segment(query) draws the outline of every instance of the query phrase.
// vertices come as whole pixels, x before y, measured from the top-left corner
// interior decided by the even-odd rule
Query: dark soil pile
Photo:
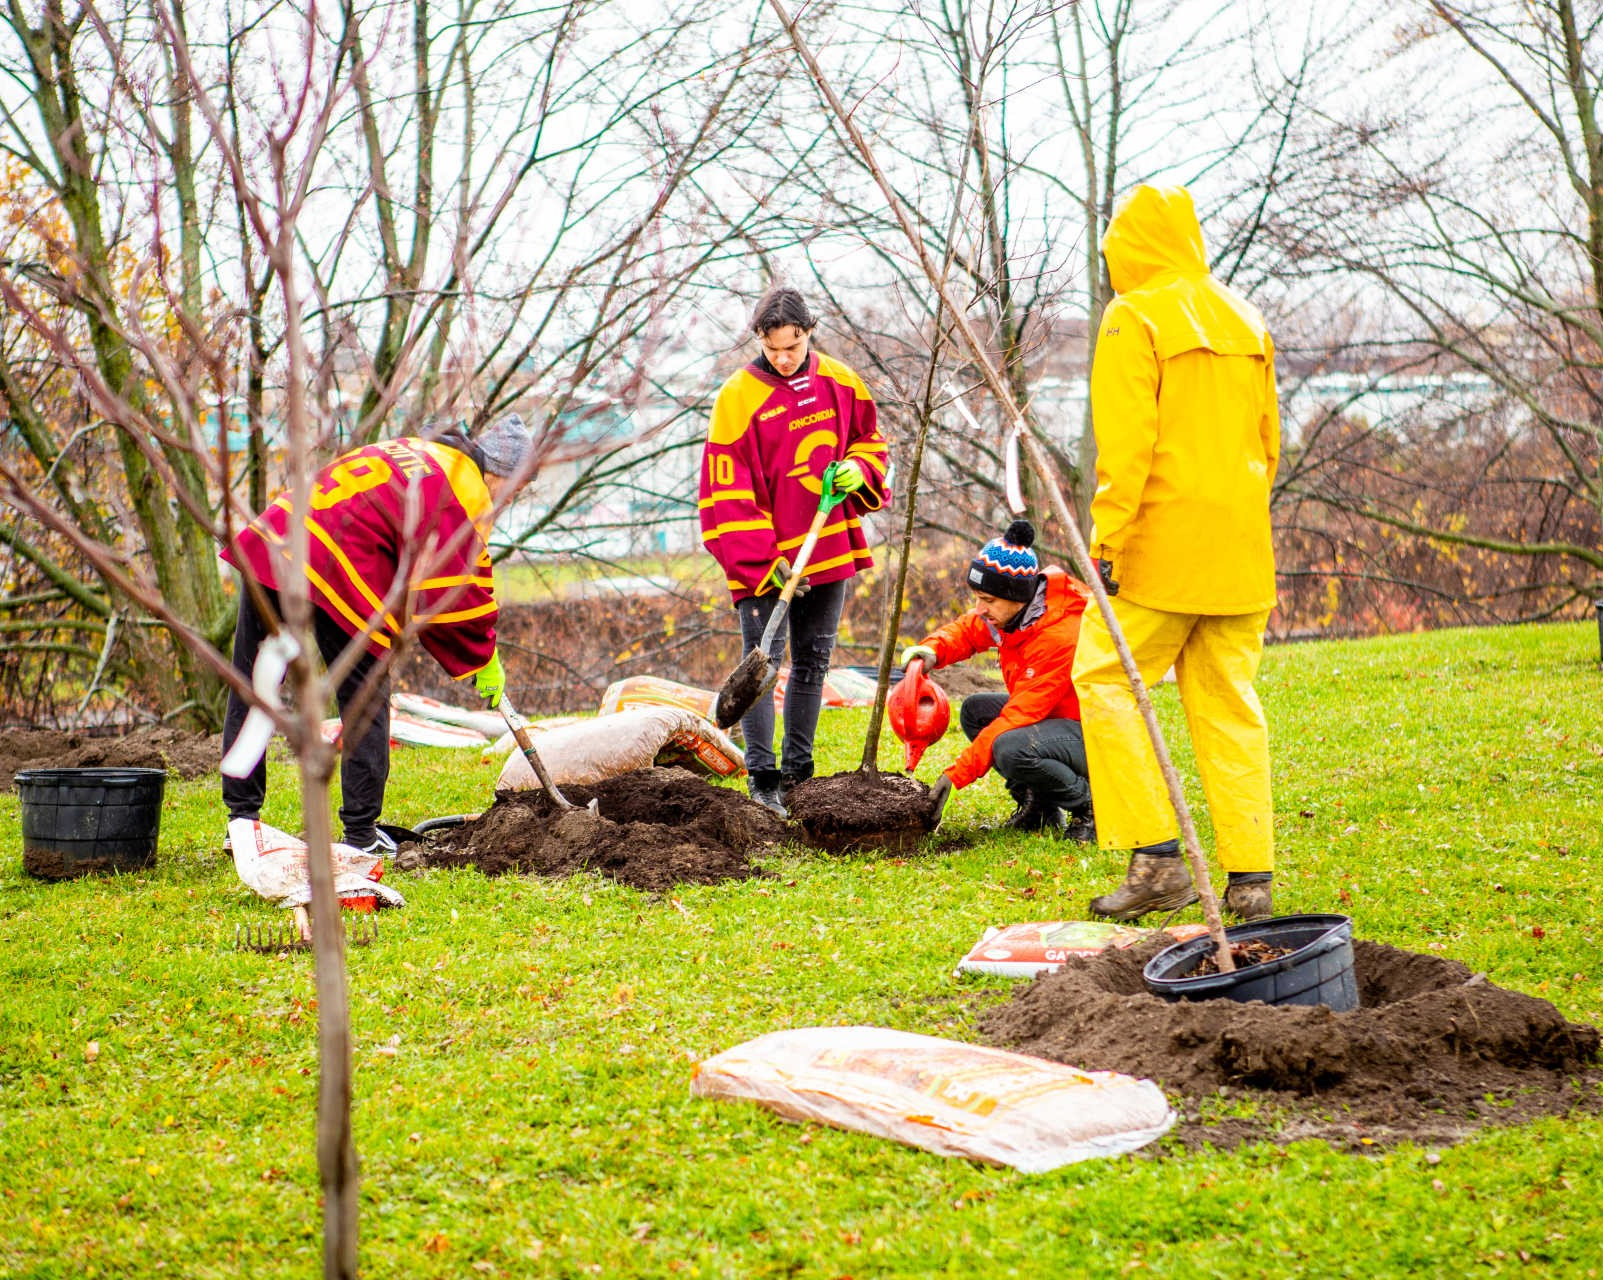
[[[94,737],[84,733],[17,729],[0,731],[0,774],[9,786],[17,772],[33,768],[161,768],[188,780],[218,771],[221,757],[221,736],[193,733],[166,726],[149,726],[120,737]]]
[[[738,791],[713,786],[685,770],[654,768],[625,774],[590,787],[562,786],[563,795],[577,806],[597,800],[599,812],[562,812],[543,790],[499,793],[491,809],[465,825],[430,834],[420,856],[397,859],[402,866],[476,867],[490,877],[516,871],[554,877],[593,870],[634,888],[658,892],[682,883],[711,883],[766,874],[752,864],[750,855],[785,835],[782,820]]]
[[[915,778],[903,774],[852,772],[805,780],[790,790],[786,802],[792,818],[801,826],[809,842],[830,852],[884,851],[901,852],[912,850],[931,829],[929,818],[929,787]]]
[[[1580,1109],[1601,1111],[1598,1028],[1567,1022],[1550,1002],[1497,987],[1458,962],[1360,940],[1353,942],[1361,1008],[1339,1015],[1326,1008],[1212,1000],[1170,1003],[1146,993],[1141,968],[1165,943],[1156,941],[1067,963],[1058,973],[1042,976],[979,1020],[984,1035],[995,1044],[1088,1069],[1110,1069],[1154,1079],[1189,1104],[1177,1135],[1189,1146],[1317,1138],[1357,1148],[1400,1141],[1452,1142],[1483,1126],[1509,1124]],[[1259,1103],[1252,1117],[1209,1118],[1197,1105],[1220,1095]]]

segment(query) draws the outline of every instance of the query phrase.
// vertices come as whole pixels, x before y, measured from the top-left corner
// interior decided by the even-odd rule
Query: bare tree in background
[[[121,9],[81,6],[70,17],[48,0],[42,27],[28,28],[18,5],[9,10],[11,34],[22,41],[52,151],[23,153],[26,123],[12,117],[11,212],[13,257],[0,277],[6,405],[22,427],[0,450],[0,498],[13,514],[6,544],[50,583],[49,594],[105,619],[114,608],[169,635],[185,669],[266,713],[298,759],[311,874],[319,1040],[318,1165],[322,1192],[325,1276],[356,1275],[359,1177],[351,1118],[352,1060],[343,943],[332,871],[329,788],[338,753],[321,738],[322,712],[387,613],[404,620],[396,656],[420,627],[409,584],[431,578],[456,548],[422,536],[429,514],[413,507],[393,591],[327,670],[320,669],[305,576],[313,479],[323,459],[351,437],[340,379],[345,354],[364,351],[364,305],[349,280],[362,253],[358,233],[384,182],[334,182],[351,154],[342,126],[372,124],[384,7],[298,15],[275,5],[229,14],[225,42],[192,42],[184,12],[167,1]],[[660,235],[687,174],[712,156],[736,75],[674,100],[647,92],[682,55],[631,37],[622,42],[637,73],[625,81],[616,45],[598,44],[567,92],[601,92],[593,78],[608,65],[617,71],[598,125],[610,135],[521,156],[521,173],[551,179],[559,204],[529,209],[517,249],[495,243],[476,188],[454,210],[452,262],[430,291],[381,252],[378,335],[404,335],[382,368],[365,353],[359,367],[381,415],[416,408],[425,388],[479,418],[523,397],[536,397],[548,428],[532,467],[564,448],[580,459],[592,449],[566,408],[596,383],[612,392],[650,374],[651,324],[710,250],[690,234]],[[288,561],[272,628],[294,642],[284,702],[256,694],[223,651],[233,615],[214,556],[248,517],[225,430],[241,364],[274,426],[275,462],[290,507]],[[252,314],[226,305],[218,266],[232,248]],[[462,347],[414,358],[445,326],[448,301],[468,330]],[[167,581],[176,572],[216,589],[219,620]],[[489,185],[494,219],[517,206],[520,186],[504,176]],[[173,167],[185,161],[191,193],[172,195]],[[553,39],[568,39],[585,10],[574,5]],[[194,255],[182,235],[191,223],[209,232]],[[388,656],[366,684],[369,699],[383,683]],[[341,191],[339,220],[327,220],[329,191]],[[186,126],[170,126],[173,101],[181,100]],[[532,118],[557,96],[553,95],[526,104]],[[398,290],[412,294],[406,307],[385,300]],[[178,209],[178,254],[173,255],[172,208]],[[434,329],[412,321],[432,308]],[[645,115],[636,136],[623,123]]]
[[[1351,396],[1325,395],[1286,457],[1277,500],[1297,538],[1308,614],[1327,596],[1326,618],[1358,614],[1361,625],[1400,626],[1545,617],[1583,606],[1603,581],[1599,457],[1603,444],[1603,125],[1596,101],[1603,65],[1597,10],[1564,0],[1535,3],[1419,3],[1415,20],[1382,46],[1379,68],[1389,92],[1335,116],[1317,134],[1326,162],[1280,192],[1269,227],[1278,246],[1323,291],[1340,288],[1366,321],[1322,355],[1309,342],[1305,366],[1362,373]],[[1418,391],[1404,413],[1376,404],[1403,381]],[[1472,120],[1478,145],[1464,147],[1464,128]]]
[[[913,207],[933,258],[954,253],[954,280],[1032,429],[1052,456],[1083,521],[1094,482],[1094,446],[1083,387],[1094,353],[1096,320],[1110,295],[1099,248],[1116,192],[1136,180],[1199,181],[1222,275],[1261,268],[1262,193],[1279,182],[1290,122],[1298,118],[1315,48],[1260,49],[1252,42],[1254,14],[1238,6],[1132,5],[1127,1],[999,6],[944,0],[905,11],[875,4],[836,5],[824,58],[858,117],[871,121],[877,148]],[[846,357],[889,391],[887,417],[899,436],[896,404],[912,405],[934,312],[928,288],[839,136],[819,147],[817,117],[796,108],[785,116],[786,157],[804,156],[807,189],[831,217],[830,231],[807,241],[806,267],[852,346]],[[992,532],[1002,512],[1001,418],[981,395],[969,395],[971,418],[943,402],[931,436],[929,528],[968,540]],[[977,387],[980,379],[955,349],[940,381],[954,393]],[[1231,95],[1217,93],[1219,67],[1241,72]],[[948,245],[946,210],[965,211]],[[841,239],[856,242],[848,260]]]
[[[578,0],[532,15],[475,0],[409,0],[330,10],[342,36],[340,95],[296,231],[314,390],[333,415],[326,451],[439,419],[476,422],[515,405],[537,426],[549,457],[624,446],[640,429],[627,410],[662,373],[665,322],[721,247],[723,227],[703,217],[704,196],[688,179],[736,139],[744,96],[740,34],[686,1],[647,15],[606,12]],[[0,115],[12,158],[0,198],[18,211],[4,268],[14,289],[54,324],[74,326],[105,380],[144,411],[152,428],[140,438],[85,422],[72,368],[39,345],[19,313],[0,318],[0,391],[32,468],[67,518],[150,565],[169,608],[214,645],[226,643],[234,612],[220,576],[192,571],[213,556],[212,532],[224,513],[222,482],[241,485],[253,511],[283,479],[290,328],[261,240],[232,191],[224,147],[255,185],[270,182],[259,119],[269,100],[289,94],[281,52],[302,40],[287,9],[247,2],[198,12],[119,1],[96,8],[49,0],[35,26],[16,0],[0,30],[0,59],[32,95],[30,110]],[[206,726],[221,722],[222,686],[157,619],[126,600],[67,547],[15,521],[0,526],[12,573],[8,632],[0,633],[9,702],[44,701],[65,657],[85,682]],[[145,304],[168,312],[167,353],[181,386],[207,380],[205,411],[188,424],[181,401],[104,318],[130,305],[130,287],[154,240],[153,266],[137,276]],[[573,507],[558,496],[523,517],[547,526]],[[218,106],[219,131],[195,128],[200,94]],[[239,427],[225,475],[205,466]],[[173,47],[190,36],[199,63],[188,73]]]

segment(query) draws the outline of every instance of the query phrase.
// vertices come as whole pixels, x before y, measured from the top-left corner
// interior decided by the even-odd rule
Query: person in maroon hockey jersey
[[[788,620],[792,664],[784,698],[784,741],[777,761],[773,746],[775,723],[773,699],[764,697],[742,719],[751,796],[782,815],[788,788],[813,775],[813,741],[829,664],[849,578],[873,564],[860,519],[889,500],[887,444],[878,431],[874,401],[859,376],[843,363],[810,348],[816,319],[797,290],[777,287],[759,301],[750,326],[759,346],[756,358],[724,382],[715,401],[700,472],[699,509],[703,541],[723,569],[740,622],[744,655],[756,647],[791,570],[790,556],[800,547],[819,506],[824,468],[836,462],[835,489],[850,495],[824,526],[794,598]],[[777,666],[783,659],[786,637],[781,630],[770,656]]]
[[[307,516],[308,558],[305,568],[315,638],[324,663],[332,663],[352,637],[366,633],[365,651],[337,689],[336,703],[344,719],[375,665],[391,651],[411,623],[418,640],[454,680],[473,676],[476,690],[493,708],[504,690],[505,676],[495,639],[497,611],[488,545],[495,501],[508,485],[526,480],[533,437],[518,414],[507,414],[473,438],[450,432],[438,440],[408,437],[370,444],[344,453],[316,475]],[[344,742],[340,767],[344,843],[379,853],[394,846],[378,829],[389,769],[389,688],[387,674],[373,695],[365,730]],[[224,549],[221,559],[254,578],[273,617],[282,617],[279,595],[291,570],[288,541],[291,502],[283,493]],[[241,592],[232,662],[248,678],[271,623],[258,614],[250,592]],[[222,791],[229,818],[259,818],[268,787],[265,757],[245,778],[224,777]],[[231,690],[222,735],[225,753],[240,734],[249,709]],[[400,573],[406,572],[405,590],[392,600]]]

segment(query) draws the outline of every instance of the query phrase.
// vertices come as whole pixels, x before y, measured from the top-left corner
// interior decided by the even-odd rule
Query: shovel
[[[578,807],[568,800],[556,786],[534,747],[527,720],[516,710],[503,691],[497,707],[500,711],[507,726],[545,791],[550,795],[560,810],[573,810]]]
[[[759,644],[744,657],[721,687],[715,705],[715,722],[720,729],[727,730],[743,717],[761,698],[771,692],[778,680],[779,666],[769,656],[772,645],[787,615],[792,600],[829,514],[848,495],[834,491],[834,478],[838,462],[831,462],[823,472],[820,504],[792,566],[792,570],[766,625]]]

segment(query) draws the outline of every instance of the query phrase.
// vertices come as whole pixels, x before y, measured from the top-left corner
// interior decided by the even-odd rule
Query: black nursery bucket
[[[1278,947],[1292,947],[1290,953],[1273,960],[1223,973],[1188,977],[1215,947],[1211,937],[1203,936],[1166,948],[1146,964],[1143,975],[1148,991],[1171,1001],[1225,998],[1240,1002],[1259,1001],[1276,1005],[1325,1005],[1337,1012],[1354,1011],[1359,1003],[1352,947],[1352,920],[1337,914],[1306,914],[1280,917],[1230,927],[1224,932],[1230,945],[1256,940]]]
[[[65,880],[85,875],[137,871],[155,865],[166,771],[146,768],[29,769],[14,776],[21,803],[24,871],[43,880]]]

